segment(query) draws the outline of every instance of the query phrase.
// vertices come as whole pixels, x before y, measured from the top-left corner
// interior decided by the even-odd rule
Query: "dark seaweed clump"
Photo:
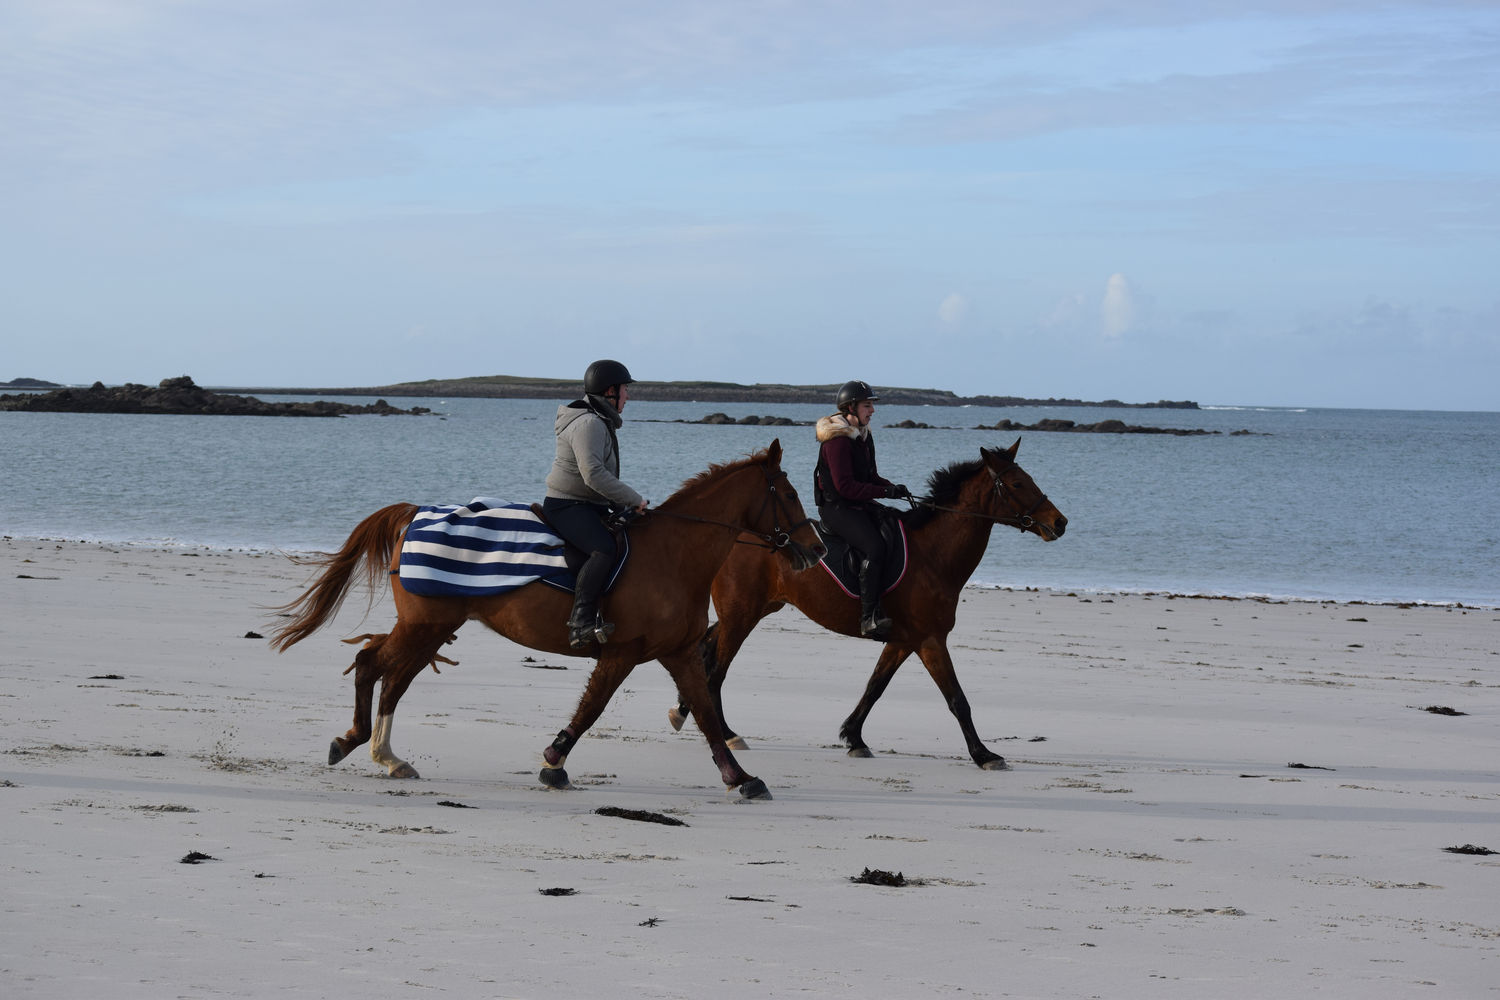
[[[909,884],[901,872],[893,873],[888,871],[865,868],[859,876],[851,876],[850,881],[859,884],[867,884],[885,886],[902,887]]]

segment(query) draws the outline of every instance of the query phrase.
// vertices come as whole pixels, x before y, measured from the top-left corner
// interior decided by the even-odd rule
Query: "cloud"
[[[1107,281],[1101,307],[1101,315],[1103,332],[1106,337],[1115,338],[1120,336],[1130,329],[1134,323],[1136,308],[1133,294],[1127,278],[1119,272],[1110,276]]]
[[[946,296],[938,306],[938,317],[946,325],[955,326],[961,324],[968,312],[968,300],[961,293],[953,292]]]

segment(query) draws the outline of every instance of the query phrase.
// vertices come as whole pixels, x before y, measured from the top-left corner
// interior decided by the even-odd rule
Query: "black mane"
[[[928,477],[927,490],[934,504],[950,507],[956,505],[963,484],[978,472],[983,463],[979,458],[965,461],[957,461],[935,471]],[[920,528],[933,518],[937,512],[930,506],[919,506],[901,515],[908,531]]]

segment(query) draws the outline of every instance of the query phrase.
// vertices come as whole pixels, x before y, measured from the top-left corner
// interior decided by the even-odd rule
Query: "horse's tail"
[[[323,567],[322,571],[302,595],[274,611],[293,616],[291,621],[275,630],[270,645],[280,653],[319,629],[335,616],[347,596],[360,565],[364,563],[364,581],[373,598],[378,592],[399,540],[419,508],[411,503],[397,503],[381,509],[367,517],[355,528],[342,548],[337,553],[322,553],[295,560],[303,564]]]

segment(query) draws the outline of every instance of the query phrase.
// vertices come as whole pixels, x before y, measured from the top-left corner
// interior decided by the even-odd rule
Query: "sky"
[[[524,3],[386,0],[5,0],[0,22],[0,378],[152,383],[184,373],[209,386],[353,386],[495,374],[569,378],[599,356],[622,359],[638,379],[911,386],[978,394],[1238,404],[1500,411],[1500,2],[1090,0],[796,0]]]

